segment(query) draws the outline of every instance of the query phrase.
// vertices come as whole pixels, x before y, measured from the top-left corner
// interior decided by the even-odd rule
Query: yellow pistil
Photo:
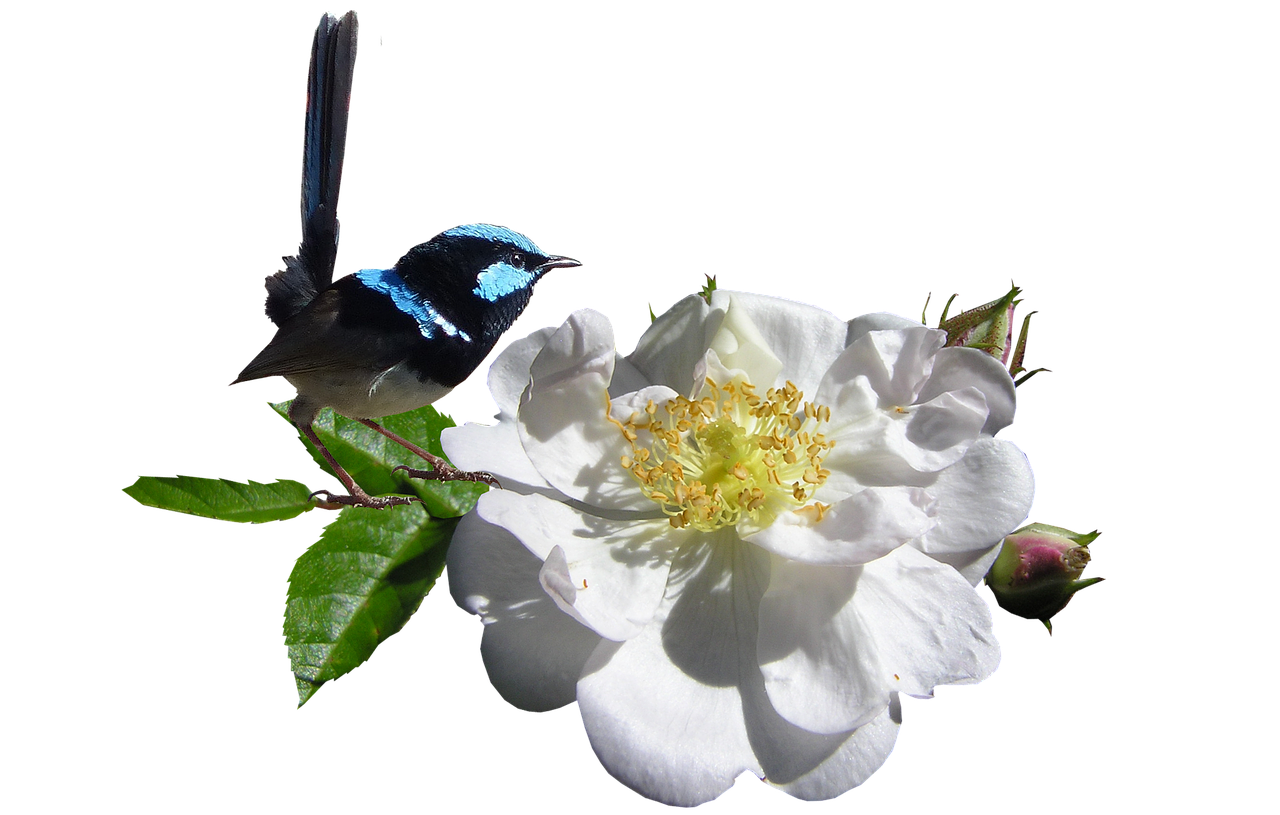
[[[810,500],[831,473],[820,465],[834,444],[818,430],[831,419],[829,407],[803,401],[803,394],[792,382],[759,396],[750,382],[736,381],[722,385],[707,377],[702,395],[695,399],[679,396],[660,406],[650,401],[642,413],[633,413],[625,423],[609,417],[630,444],[632,452],[621,457],[622,466],[630,472],[644,494],[661,508],[673,527],[709,531],[734,525],[744,518],[764,524],[788,508],[820,522],[827,506]]]

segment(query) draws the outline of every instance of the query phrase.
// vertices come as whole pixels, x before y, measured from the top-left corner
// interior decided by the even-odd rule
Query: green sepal
[[[1075,545],[1087,547],[1100,536],[1101,532],[1096,530],[1086,533],[1077,533],[1064,528],[1042,523],[1031,523],[1014,531],[1010,536],[1028,532],[1059,535],[1072,541]]]
[[[1007,358],[1011,333],[1011,322],[1013,311],[1020,301],[1016,299],[1022,290],[1011,284],[1011,289],[1001,298],[963,312],[948,320],[947,313],[951,303],[950,299],[937,327],[947,332],[946,347],[957,346],[979,348],[1002,362]]]
[[[716,276],[705,275],[706,281],[702,288],[698,293],[708,305],[711,304],[712,294],[717,288]]]

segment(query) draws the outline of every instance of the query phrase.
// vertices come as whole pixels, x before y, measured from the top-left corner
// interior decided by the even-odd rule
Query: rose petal
[[[782,717],[802,728],[819,733],[840,733],[870,722],[884,712],[894,691],[929,696],[937,684],[977,681],[993,671],[999,660],[987,605],[957,572],[905,546],[879,560],[851,569],[830,569],[774,558],[769,587],[760,604],[759,656],[769,698]]]
[[[583,309],[572,314],[548,339],[530,365],[531,395],[559,387],[565,383],[589,376],[599,377],[607,383],[612,376],[615,353],[612,327],[607,318],[591,309]]]
[[[522,395],[529,382],[531,364],[555,331],[548,327],[534,332],[528,336],[513,342],[499,354],[490,368],[487,379],[490,391],[499,409],[499,418],[514,419]]]
[[[617,397],[643,388],[652,384],[644,374],[625,357],[616,356],[613,376],[609,386],[609,393],[611,397]]]
[[[659,520],[615,521],[582,514],[569,506],[538,495],[525,496],[505,491],[491,491],[482,496],[475,511],[483,520],[507,529],[540,560],[549,562],[542,576],[548,594],[562,610],[603,637],[618,640],[635,636],[651,619],[663,593],[673,549],[667,538],[672,529],[665,518]],[[562,559],[558,563],[550,557],[555,549],[560,549]],[[566,583],[578,588],[573,593],[563,590]]]
[[[613,330],[606,319],[594,311],[577,311],[551,336],[531,367],[531,381],[518,412],[519,436],[523,450],[546,482],[567,496],[604,509],[651,511],[653,506],[636,487],[629,474],[617,463],[632,450],[617,425],[611,422],[606,411],[609,404],[608,387],[614,370]]]
[[[878,407],[885,410],[912,405],[933,368],[933,357],[947,340],[946,332],[921,327],[886,331],[869,331],[849,346],[832,365],[822,383],[846,383],[864,375],[878,397]]]
[[[508,532],[486,522],[472,512],[460,521],[448,550],[447,570],[450,592],[459,606],[480,616],[485,624],[481,652],[491,683],[504,699],[520,709],[535,711],[551,710],[574,701],[577,683],[586,661],[602,638],[560,611],[537,582],[538,560]]]
[[[799,798],[813,799],[832,798],[866,779],[890,754],[900,718],[896,707],[854,733],[823,735],[803,730],[780,717],[769,702],[756,656],[757,611],[769,574],[769,557],[762,550],[733,541],[732,534],[703,538],[681,549],[673,565],[667,594],[652,624],[638,636],[623,643],[604,642],[587,664],[578,687],[579,706],[594,749],[609,773],[643,795],[671,805],[692,806],[717,798],[743,771],[750,771]]]
[[[573,606],[577,598],[577,588],[570,573],[566,556],[562,547],[557,545],[552,547],[538,573],[538,581],[548,596],[552,598],[558,607],[575,617]]]
[[[970,387],[943,393],[908,409],[909,416],[904,428],[904,437],[914,450],[937,454],[936,458],[949,458],[954,454],[958,460],[963,451],[978,435],[987,417],[985,398],[977,388]],[[927,462],[922,460],[919,465],[913,463],[917,470],[932,471],[938,468],[933,456]]]
[[[941,557],[969,553],[984,555],[1022,522],[1029,511],[1034,493],[1033,475],[1025,455],[1014,445],[997,439],[983,438],[973,444],[959,462],[942,471],[928,490],[936,502],[937,525],[912,544],[924,553]]]
[[[740,298],[726,294],[713,300],[713,304],[725,303],[725,315],[717,330],[710,339],[708,353],[714,353],[725,368],[745,375],[746,380],[763,389],[774,386],[784,365],[770,348],[768,342],[747,313]],[[695,388],[701,391],[700,382]]]
[[[869,488],[831,505],[820,521],[815,522],[813,512],[783,512],[769,525],[755,532],[743,535],[743,539],[787,559],[810,564],[852,566],[876,560],[899,546],[921,535],[933,525],[928,494],[917,488]]]
[[[705,354],[710,339],[724,317],[724,307],[711,308],[699,295],[691,295],[678,302],[651,324],[639,340],[635,351],[626,358],[652,383],[664,385],[683,395],[689,395],[697,384],[692,377],[693,368]]]
[[[561,496],[542,477],[526,454],[520,440],[517,424],[507,419],[491,427],[472,423],[444,429],[441,434],[441,443],[445,453],[455,466],[466,471],[484,471],[493,474],[504,489],[524,493],[539,492],[554,498]]]
[[[533,361],[556,329],[546,328],[514,342],[501,352],[489,372],[489,387],[499,407],[498,424],[489,426],[470,423],[442,430],[442,441],[446,454],[455,465],[465,470],[481,470],[495,475],[504,488],[522,493],[539,492],[555,499],[566,497],[547,483],[529,459],[520,440],[515,417],[524,391],[528,385]],[[615,355],[615,366],[609,390],[617,389],[620,394],[644,387],[643,375],[625,359]]]
[[[915,483],[919,480],[908,471],[923,473],[937,472],[959,461],[977,438],[986,419],[985,400],[977,388],[966,389],[944,393],[926,403],[877,412],[857,422],[843,423],[833,407],[833,419],[826,435],[836,444],[822,464],[834,474],[829,481],[833,488],[853,492],[852,484]],[[843,388],[840,399],[848,403],[847,394],[860,394],[858,387]]]
[[[846,347],[847,325],[833,314],[822,309],[788,300],[749,293],[716,291],[712,296],[713,307],[729,300],[750,321],[762,342],[781,363],[780,374],[768,381],[751,380],[762,390],[789,380],[806,394],[815,394],[826,371]],[[722,354],[721,358],[730,368],[739,367],[725,361]]]
[[[920,322],[908,319],[895,314],[881,312],[863,315],[848,321],[846,338],[845,342],[846,346],[851,345],[864,335],[871,331],[916,328],[922,327]]]
[[[712,544],[712,536],[702,536],[697,542],[683,548],[672,565],[668,594],[650,625],[626,643],[603,643],[587,663],[577,689],[579,705],[591,744],[605,768],[616,778],[647,797],[672,805],[692,806],[717,798],[743,771],[763,772],[751,748],[739,686],[743,633],[754,633],[754,602],[767,578],[767,566],[751,547],[735,546],[730,536]]]
[[[631,456],[635,451],[624,435],[624,424],[628,422],[636,426],[636,446],[651,448],[656,443],[652,434],[642,427],[647,421],[647,407],[652,402],[656,407],[676,398],[676,393],[665,386],[656,385],[646,387],[611,400],[608,404],[611,430],[622,442],[623,453],[613,459],[600,462],[592,475],[599,481],[588,494],[588,503],[597,507],[623,507],[652,516],[657,506],[645,497],[630,470],[622,467],[622,456]]]
[[[971,387],[979,389],[985,397],[988,415],[981,432],[985,435],[993,435],[1013,422],[1016,405],[1016,399],[1013,381],[1003,366],[992,356],[977,348],[943,348],[936,357],[931,375],[921,391],[917,401],[925,402],[945,392]]]
[[[792,723],[815,733],[837,733],[854,729],[887,711],[890,686],[886,681],[874,647],[876,634],[872,622],[861,620],[850,604],[864,572],[862,567],[839,569],[818,567],[777,558],[773,561],[769,587],[761,603],[758,654],[769,698],[779,714]]]
[[[892,751],[901,722],[900,707],[895,694],[889,708],[871,721],[849,734],[827,735],[810,734],[798,728],[792,728],[793,732],[808,735],[809,741],[842,739],[838,748],[811,768],[799,774],[772,772],[767,775],[768,781],[793,796],[805,800],[825,800],[833,798],[864,782],[882,765]],[[790,749],[792,756],[804,756],[802,745],[797,745],[794,740],[785,746]]]
[[[446,427],[440,434],[440,443],[453,465],[461,470],[493,473],[504,489],[528,492],[536,490],[553,493],[552,487],[540,475],[521,447],[516,418],[521,396],[529,382],[529,367],[555,330],[552,326],[544,325],[530,333],[512,340],[494,358],[484,378],[491,398],[498,409],[498,421],[488,425],[483,422],[468,421],[457,427]]]
[[[900,677],[892,690],[916,696],[932,696],[935,686],[946,684],[970,684],[990,676],[1000,664],[1000,648],[993,634],[990,607],[956,571],[919,556],[911,547],[903,547],[884,559],[864,567],[864,580],[853,600],[859,614],[877,627],[876,643],[882,668]]]

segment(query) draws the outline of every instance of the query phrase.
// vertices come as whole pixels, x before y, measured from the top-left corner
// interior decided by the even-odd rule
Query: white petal
[[[793,301],[744,292],[717,292],[712,295],[713,306],[729,301],[749,319],[764,344],[781,363],[779,381],[752,381],[762,390],[783,380],[791,381],[807,395],[815,394],[825,372],[846,347],[847,326],[842,320],[825,310]]]
[[[984,395],[989,415],[981,431],[984,435],[993,435],[1013,422],[1016,405],[1016,399],[1013,381],[1004,367],[992,356],[976,348],[943,348],[936,357],[932,372],[918,398],[922,403],[943,393],[970,387],[977,387]]]
[[[1034,492],[1032,472],[1025,456],[1015,445],[997,439],[982,438],[971,446],[962,460],[941,472],[928,490],[936,503],[937,525],[912,544],[926,554],[951,555],[962,553],[983,554],[1016,528],[1028,515]]]
[[[826,308],[793,298],[738,289],[716,289],[730,292],[739,309],[745,313],[782,363],[781,379],[789,381],[812,399],[828,369],[845,350],[845,336],[847,332],[845,321]],[[775,383],[761,382],[754,384],[762,390]]]
[[[846,346],[851,345],[868,332],[878,330],[904,329],[921,327],[922,323],[893,314],[880,312],[859,316],[849,321],[847,327]]]
[[[745,719],[739,679],[743,666],[743,635],[754,636],[755,605],[767,574],[767,561],[761,566],[753,548],[726,542],[715,544],[704,542],[683,547],[672,567],[668,595],[651,624],[635,637],[623,643],[603,643],[587,663],[576,694],[590,742],[604,766],[614,777],[647,797],[672,805],[692,806],[717,798],[744,771],[764,773],[754,755]]]
[[[790,775],[772,774],[767,780],[793,796],[805,800],[826,800],[840,795],[867,780],[887,759],[894,745],[901,720],[900,708],[895,699],[891,706],[874,719],[846,736],[824,736],[809,734],[812,741],[844,737],[838,747],[813,768],[791,779]],[[804,733],[796,727],[796,732]]]
[[[833,420],[827,435],[836,444],[822,464],[834,473],[829,482],[834,488],[852,492],[851,484],[915,483],[919,480],[909,472],[924,473],[937,472],[959,461],[973,442],[977,439],[986,417],[985,399],[977,388],[966,388],[962,390],[944,393],[926,403],[880,411],[855,423],[843,424],[833,407]],[[858,391],[857,387],[843,388],[842,397]]]
[[[978,388],[968,387],[963,389],[945,392],[927,401],[923,400],[909,409],[909,417],[905,425],[905,440],[917,450],[949,457],[954,454],[957,461],[970,442],[977,438],[987,417],[985,398]],[[916,469],[932,471],[938,468],[932,460]]]
[[[645,497],[630,471],[622,467],[622,455],[630,456],[634,451],[623,435],[622,424],[629,421],[639,425],[650,401],[659,406],[676,397],[676,393],[666,386],[654,385],[615,398],[608,403],[609,415],[614,421],[609,423],[610,430],[621,442],[613,451],[612,457],[596,462],[590,470],[590,478],[596,479],[582,495],[586,502],[592,506],[613,509],[625,509],[651,516],[657,514],[656,505]],[[642,447],[652,447],[655,442],[652,435],[640,429],[636,443]]]
[[[585,515],[568,506],[539,495],[524,496],[505,491],[491,491],[482,496],[475,511],[483,520],[507,529],[547,566],[539,575],[548,594],[562,610],[605,638],[617,640],[633,637],[649,622],[662,597],[674,546],[669,539],[673,531],[666,520],[616,521]],[[557,548],[561,553],[559,562],[550,556]]]
[[[499,354],[490,368],[487,381],[491,392],[498,406],[500,418],[514,419],[523,392],[529,383],[531,364],[554,332],[554,328],[544,328],[513,342]]]
[[[919,488],[889,487],[867,489],[831,505],[820,522],[814,522],[812,513],[783,512],[768,526],[755,533],[744,536],[744,540],[790,560],[811,564],[852,566],[878,559],[899,546],[921,535],[933,525],[929,495]]]
[[[635,351],[626,358],[652,383],[664,385],[683,395],[689,395],[697,385],[692,376],[694,366],[704,357],[711,336],[715,333],[724,317],[724,307],[711,308],[699,295],[691,295],[676,303],[653,322],[638,341]]]
[[[875,647],[874,620],[861,620],[850,604],[864,572],[863,567],[845,568],[820,567],[774,558],[769,586],[761,603],[758,653],[768,695],[778,714],[799,727],[818,733],[839,733],[869,722],[887,709],[891,687],[885,680]]]
[[[887,557],[865,567],[862,583],[853,600],[857,611],[866,621],[874,620],[877,632],[876,645],[882,667],[901,678],[894,681],[893,691],[918,696],[930,696],[937,685],[975,683],[991,675],[999,665],[1001,651],[993,633],[990,608],[981,596],[954,570],[919,555],[911,547],[903,547]]]
[[[736,542],[727,535],[705,538],[682,549],[673,565],[667,596],[653,622],[640,635],[623,643],[604,642],[588,663],[578,687],[579,706],[592,744],[608,772],[640,793],[667,804],[691,806],[716,798],[744,771],[750,771],[797,797],[815,799],[834,797],[865,780],[890,753],[900,717],[886,713],[854,733],[823,735],[803,730],[781,718],[768,700],[756,655],[757,609],[768,578],[769,558],[762,550]]]
[[[460,607],[479,615],[485,623],[481,654],[493,686],[510,703],[524,710],[545,711],[573,702],[583,666],[602,638],[560,611],[538,585],[538,560],[510,534],[470,513],[460,521],[448,551],[447,572],[451,594]]]
[[[512,343],[498,355],[488,373],[488,384],[499,410],[497,424],[492,426],[470,423],[442,430],[441,443],[449,460],[462,470],[488,472],[496,476],[504,488],[527,493],[533,491],[556,493],[537,472],[523,450],[515,423],[516,412],[521,396],[529,381],[529,372],[533,361],[555,329],[544,328]]]
[[[574,313],[549,339],[530,367],[532,380],[518,411],[519,436],[523,449],[544,480],[565,495],[595,507],[648,511],[652,505],[637,488],[628,473],[620,465],[621,456],[632,451],[617,425],[610,422],[606,411],[609,404],[608,388],[613,372],[615,359],[612,328],[603,316],[588,309]]]
[[[830,409],[832,416],[827,432],[828,436],[852,425],[860,425],[869,421],[875,422],[883,412],[879,407],[879,398],[872,386],[870,379],[864,374],[855,375],[848,379],[835,378],[846,374],[842,371],[836,373],[834,377],[829,370],[828,377],[819,388],[814,401]]]
[[[747,313],[740,298],[727,294],[717,299],[713,299],[713,303],[726,302],[725,315],[709,344],[708,353],[714,352],[726,369],[743,372],[747,381],[763,389],[774,385],[783,369],[783,363],[771,350],[768,342]]]
[[[565,612],[575,616],[573,607],[577,598],[577,588],[570,573],[566,555],[562,547],[555,545],[548,554],[538,573],[539,583],[549,597]]]
[[[845,322],[826,308],[798,299],[742,289],[720,288],[712,292],[712,304],[727,307],[729,302],[741,321],[750,322],[763,345],[781,362],[780,375],[766,376],[767,371],[751,372],[751,382],[762,390],[787,380],[807,394],[815,393],[824,373],[845,348]]]
[[[441,433],[441,443],[449,460],[462,470],[488,472],[496,476],[503,489],[526,493],[538,491],[555,497],[559,495],[542,477],[527,456],[520,441],[517,425],[514,420],[507,420],[491,426],[468,423],[458,427],[446,428]]]
[[[908,547],[901,547],[879,561],[848,569],[821,568],[774,558],[769,586],[760,605],[759,656],[769,698],[782,717],[804,729],[822,733],[843,732],[874,720],[889,707],[892,692],[929,696],[937,684],[977,681],[991,673],[999,662],[988,606],[959,574]]]
[[[897,407],[905,407],[913,403],[933,367],[933,356],[946,340],[946,332],[919,327],[912,329],[866,331],[829,365],[815,396],[816,401],[831,408],[833,425],[858,420],[872,407],[887,410]]]
[[[625,357],[616,356],[613,376],[609,388],[610,397],[616,397],[627,393],[636,391],[652,384],[644,374]]]
[[[865,376],[876,393],[881,409],[912,405],[933,368],[933,357],[947,340],[946,332],[919,327],[912,329],[869,331],[849,346],[827,373],[826,380],[844,384],[858,376]]]
[[[703,383],[701,387],[697,388],[689,396],[696,399],[710,394],[710,386],[705,384],[707,378],[713,379],[718,385],[722,385],[744,379],[748,382],[752,382],[748,373],[741,369],[730,369],[720,360],[718,352],[709,348],[704,357],[694,368],[695,379]]]
[[[589,309],[583,309],[572,314],[559,328],[555,330],[535,357],[530,367],[531,395],[560,386],[586,376],[595,376],[608,382],[612,376],[615,353],[612,326],[604,315]]]

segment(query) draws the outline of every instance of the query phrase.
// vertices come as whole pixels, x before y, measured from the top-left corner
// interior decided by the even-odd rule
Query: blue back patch
[[[363,269],[355,273],[355,277],[366,287],[389,297],[396,308],[414,319],[418,325],[421,335],[430,340],[440,331],[449,336],[457,336],[467,342],[472,342],[470,336],[444,317],[426,300],[412,291],[394,270]]]
[[[489,266],[477,276],[477,286],[472,293],[490,302],[494,302],[502,297],[531,286],[535,279],[534,272],[517,268],[505,262],[500,261]]]

